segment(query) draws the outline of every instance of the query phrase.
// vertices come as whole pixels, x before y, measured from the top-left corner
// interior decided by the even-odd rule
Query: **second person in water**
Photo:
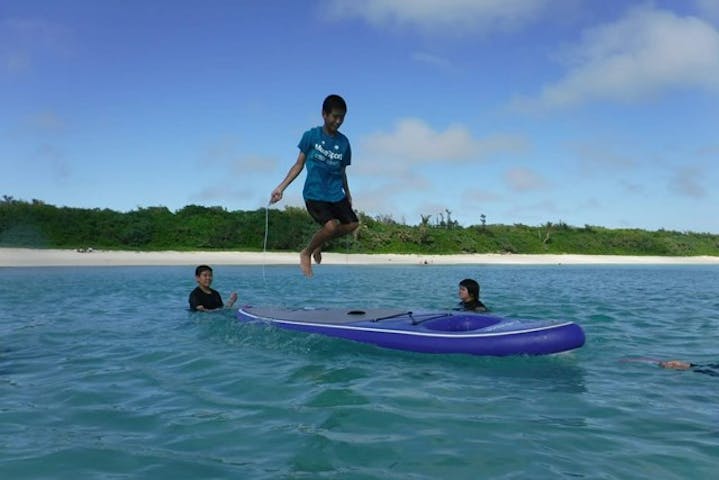
[[[460,300],[459,309],[461,310],[479,312],[487,312],[488,308],[480,301],[480,286],[478,282],[472,279],[465,279],[459,282],[458,296]]]

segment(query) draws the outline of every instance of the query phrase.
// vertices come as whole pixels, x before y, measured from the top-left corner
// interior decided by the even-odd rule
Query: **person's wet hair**
[[[339,110],[347,112],[347,106],[345,101],[340,95],[333,94],[326,97],[323,103],[322,109],[324,113],[330,113],[334,110]]]
[[[473,297],[473,301],[478,301],[479,299],[480,287],[477,281],[470,279],[465,279],[461,281],[460,280],[459,285],[465,287],[470,295]]]
[[[211,273],[213,272],[212,268],[210,266],[206,265],[199,265],[198,267],[197,265],[195,272],[195,276],[197,276],[201,275],[204,271],[208,271]]]

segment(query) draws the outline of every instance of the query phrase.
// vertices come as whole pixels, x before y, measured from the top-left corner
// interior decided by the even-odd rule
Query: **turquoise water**
[[[232,312],[197,314],[186,311],[186,298],[194,283],[192,267],[0,268],[0,479],[185,479],[206,478],[279,479],[525,479],[679,479],[714,478],[719,468],[719,378],[696,373],[664,370],[646,362],[626,360],[638,357],[679,358],[700,362],[719,362],[716,336],[719,325],[719,268],[710,266],[557,266],[416,266],[384,267],[320,266],[314,279],[305,281],[296,267],[215,267],[215,286],[226,299],[231,290],[238,290],[241,303],[278,306],[451,307],[456,303],[456,283],[466,276],[480,279],[483,299],[496,313],[511,316],[573,320],[584,326],[588,344],[575,352],[549,357],[488,358],[415,354],[235,322]]]

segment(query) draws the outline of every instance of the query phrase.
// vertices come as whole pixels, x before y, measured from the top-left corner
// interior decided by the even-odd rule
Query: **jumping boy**
[[[338,131],[344,120],[347,110],[346,102],[339,95],[330,95],[324,100],[322,108],[323,126],[310,129],[304,133],[298,145],[300,151],[295,163],[290,169],[285,178],[271,194],[270,202],[275,203],[282,199],[284,191],[307,165],[307,171],[303,195],[308,212],[321,227],[313,236],[306,248],[300,252],[300,267],[307,278],[312,276],[311,259],[320,264],[322,259],[321,252],[325,243],[334,238],[351,233],[359,226],[358,218],[352,209],[352,201],[346,174],[346,167],[351,164],[351,151],[349,139]]]

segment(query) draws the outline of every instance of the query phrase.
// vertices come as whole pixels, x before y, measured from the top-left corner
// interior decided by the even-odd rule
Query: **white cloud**
[[[516,219],[515,222],[527,224],[546,224],[547,221],[554,221],[549,219],[561,213],[560,210],[554,202],[550,200],[545,200],[531,204],[527,204],[511,203],[509,208],[503,212],[503,217],[512,219]]]
[[[492,203],[500,201],[503,197],[498,193],[487,189],[484,187],[480,189],[476,188],[466,189],[461,196],[461,200],[463,204],[473,205],[487,203]]]
[[[232,169],[235,174],[241,177],[241,176],[254,173],[266,173],[273,172],[276,170],[275,166],[279,163],[277,159],[271,157],[255,155],[250,155],[233,159],[232,165]]]
[[[683,196],[698,198],[702,198],[706,196],[707,192],[702,183],[702,179],[704,178],[704,174],[699,168],[693,167],[682,167],[675,172],[673,177],[670,180],[670,189],[675,192]]]
[[[625,153],[619,153],[608,147],[603,143],[585,142],[570,145],[570,149],[575,153],[579,160],[582,168],[586,171],[592,172],[596,170],[604,170],[610,167],[613,171],[619,169],[625,170],[633,167],[637,164],[636,160]]]
[[[545,188],[548,184],[544,178],[532,170],[522,167],[515,167],[507,171],[504,176],[504,179],[509,188],[514,191],[523,192],[537,190]]]
[[[192,202],[208,203],[220,201],[231,208],[252,208],[266,205],[272,190],[280,180],[280,176],[269,178],[269,174],[276,173],[279,162],[275,157],[245,153],[239,137],[232,135],[226,135],[217,138],[200,153],[197,162],[199,166],[198,179],[207,177],[209,184],[193,193],[188,199]],[[284,193],[283,205],[303,205],[300,186]],[[266,185],[262,188],[251,188],[258,185]]]
[[[515,28],[534,20],[550,2],[549,0],[366,0],[362,1],[352,0],[328,0],[328,14],[334,18],[360,18],[375,26],[386,27],[414,27],[435,33],[454,34],[460,31],[472,31],[505,30]]]
[[[475,142],[467,128],[459,125],[450,126],[444,132],[437,132],[421,120],[415,119],[405,119],[398,122],[393,132],[386,134],[381,133],[373,135],[366,140],[367,147],[377,153],[411,162],[432,162],[440,159],[452,161],[469,159],[476,149]]]
[[[212,144],[208,146],[200,161],[200,165],[215,167],[226,171],[239,175],[246,175],[249,173],[265,173],[275,171],[278,164],[278,160],[267,156],[239,153],[242,149],[240,140],[236,137],[229,135],[218,139]]]
[[[634,8],[621,20],[586,31],[580,44],[565,55],[571,66],[564,78],[554,84],[546,85],[538,98],[517,99],[514,106],[520,109],[530,110],[573,106],[587,101],[598,100],[633,101],[655,95],[672,88],[700,88],[719,92],[719,32],[710,24],[696,17],[681,17],[671,12],[648,7]]]
[[[361,210],[370,214],[397,211],[397,206],[404,203],[397,200],[398,197],[408,194],[414,194],[418,192],[428,191],[432,188],[432,184],[425,178],[408,171],[408,175],[402,175],[392,176],[386,181],[379,183],[375,180],[369,182],[354,181],[351,177],[349,181],[354,203]],[[387,176],[382,177],[387,179]]]
[[[447,59],[439,56],[424,52],[416,52],[412,55],[412,59],[417,62],[442,70],[452,70],[453,66],[451,62]]]
[[[434,130],[422,120],[408,117],[397,122],[392,132],[372,134],[360,141],[364,158],[372,159],[360,166],[362,173],[390,172],[401,173],[418,164],[435,164],[460,163],[481,160],[490,155],[509,152],[517,152],[526,149],[527,141],[521,137],[503,134],[497,134],[481,139],[475,139],[467,127],[460,125],[450,125],[443,131]]]

